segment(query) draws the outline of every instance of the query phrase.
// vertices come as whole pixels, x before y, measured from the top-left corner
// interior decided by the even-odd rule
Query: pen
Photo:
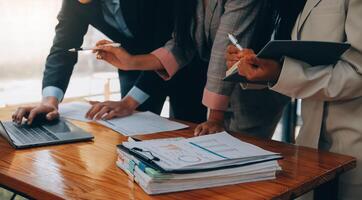
[[[137,142],[141,141],[141,140],[134,137],[129,137],[128,140],[130,142]]]
[[[67,50],[70,52],[86,51],[94,50],[94,49],[98,47],[87,48],[85,47],[81,47],[79,48],[74,48]],[[108,44],[105,44],[100,46],[108,46],[115,47],[119,47],[122,45],[119,43],[112,43]]]
[[[228,33],[228,37],[229,39],[232,43],[234,45],[241,51],[243,50],[243,47],[239,44],[237,39],[232,34]]]

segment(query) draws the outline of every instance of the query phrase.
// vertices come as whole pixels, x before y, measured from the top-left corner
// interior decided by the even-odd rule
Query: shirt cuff
[[[59,88],[54,86],[49,86],[45,87],[42,91],[42,94],[43,98],[48,97],[56,97],[59,103],[60,102],[61,102],[64,96],[64,92]]]
[[[142,90],[135,86],[128,92],[129,93],[125,96],[129,96],[131,97],[135,100],[140,104],[143,104],[150,96],[146,93],[142,91]]]
[[[157,57],[163,66],[164,68],[163,70],[159,70],[155,71],[159,74],[159,76],[165,80],[167,80],[171,79],[173,75],[177,72],[179,68],[179,64],[177,63],[176,59],[172,53],[166,49],[164,48],[160,48],[150,53],[153,55]]]
[[[211,109],[216,110],[226,111],[228,109],[229,101],[229,96],[221,95],[210,91],[206,89],[204,89],[203,97],[203,101],[202,101],[204,105]]]

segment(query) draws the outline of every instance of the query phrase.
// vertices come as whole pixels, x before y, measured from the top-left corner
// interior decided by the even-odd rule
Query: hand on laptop
[[[102,119],[107,120],[114,118],[121,117],[129,116],[130,115],[135,111],[139,104],[131,97],[128,96],[126,97],[120,101],[116,101],[96,102],[90,102],[92,105],[91,109],[87,112],[85,117],[89,119],[93,119],[98,120]]]
[[[58,100],[54,97],[47,97],[43,99],[43,100],[39,105],[35,106],[20,107],[13,113],[12,118],[13,121],[19,124],[21,124],[24,118],[27,119],[27,124],[31,125],[36,117],[37,116],[41,114],[45,115],[46,120],[50,121],[58,118],[59,117],[58,108]]]

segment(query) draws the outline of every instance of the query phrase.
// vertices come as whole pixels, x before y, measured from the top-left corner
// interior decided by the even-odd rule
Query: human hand
[[[241,58],[249,54],[254,54],[254,51],[249,49],[243,49],[241,52],[237,47],[236,49],[235,45],[230,44],[229,46],[228,44],[227,50],[225,56],[227,68],[229,69],[235,65]]]
[[[238,65],[239,75],[243,76],[247,79],[251,81],[267,81],[276,82],[279,78],[281,71],[281,67],[282,67],[280,63],[274,60],[270,59],[263,59],[259,58],[253,53],[247,52],[249,53],[242,53],[240,61]]]
[[[101,40],[97,42],[96,47],[92,52],[96,54],[96,58],[99,60],[103,60],[116,67],[123,70],[131,70],[130,66],[132,66],[131,59],[132,61],[132,55],[130,55],[127,51],[120,47],[104,46],[105,44],[109,44],[113,43],[113,42],[106,40]]]
[[[54,97],[47,97],[43,99],[43,100],[39,105],[35,106],[28,106],[20,107],[13,113],[12,118],[13,122],[20,124],[21,124],[24,118],[28,119],[27,120],[27,124],[30,125],[32,124],[35,117],[44,114],[46,119],[50,121],[59,118],[58,105],[58,100]]]
[[[194,132],[194,136],[199,136],[204,135],[211,134],[223,131],[225,130],[224,128],[223,121],[214,120],[210,120],[209,118],[209,120],[200,124],[195,128]]]
[[[131,115],[135,111],[139,104],[131,97],[128,96],[126,97],[120,101],[113,101],[99,102],[93,101],[95,102],[89,102],[93,105],[92,106],[88,112],[87,112],[85,117],[89,119],[93,119],[98,120],[102,119],[104,120],[108,120],[119,117],[123,117]]]

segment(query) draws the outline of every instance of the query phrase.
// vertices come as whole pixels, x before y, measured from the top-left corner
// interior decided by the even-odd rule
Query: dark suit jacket
[[[89,25],[93,26],[114,41],[120,42],[125,49],[131,53],[136,54],[148,53],[153,50],[163,45],[171,36],[173,28],[173,0],[120,0],[122,11],[127,25],[134,37],[129,39],[105,22],[99,0],[94,0],[88,4],[82,4],[75,0],[63,0],[62,8],[58,16],[59,22],[55,29],[56,33],[50,53],[47,57],[43,80],[43,88],[50,86],[54,86],[66,91],[74,66],[77,61],[77,54],[67,52],[68,49],[82,46],[83,38],[87,31]],[[162,80],[157,80],[154,84],[165,84]],[[123,72],[125,74],[132,72]]]

